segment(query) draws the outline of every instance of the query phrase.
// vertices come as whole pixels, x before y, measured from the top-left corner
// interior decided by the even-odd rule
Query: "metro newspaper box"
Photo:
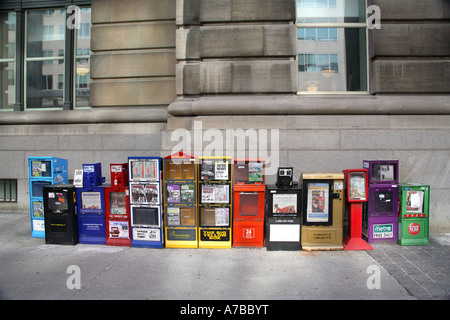
[[[68,183],[68,160],[54,157],[28,157],[29,177],[30,210],[32,237],[45,238],[44,204],[43,199],[43,187],[58,184],[64,184]]]
[[[77,195],[77,211],[79,239],[79,243],[92,244],[106,244],[105,217],[104,187],[102,185],[106,179],[102,176],[101,163],[95,163],[91,164],[83,164],[83,187],[76,189]]]
[[[345,202],[344,197],[344,175],[341,171],[340,173],[302,173],[301,182],[303,189],[302,246],[305,250],[343,250],[343,214]]]
[[[396,243],[398,230],[398,186],[399,164],[399,160],[363,160],[363,167],[368,170],[369,184],[369,195],[368,202],[363,204],[363,238],[370,243]]]
[[[345,193],[349,215],[349,229],[348,236],[343,240],[344,250],[372,250],[373,248],[362,239],[362,203],[366,202],[368,198],[368,180],[367,169],[349,169],[343,170],[344,174],[344,181]]]
[[[129,178],[130,198],[130,206],[132,237],[131,245],[137,247],[164,248],[164,238],[162,212],[162,193],[161,189],[162,179],[161,175],[162,165],[162,158],[158,157],[128,157]]]
[[[264,212],[265,208],[264,204],[265,198],[265,162],[261,159],[250,159],[234,159],[234,166],[233,201],[233,247],[264,247]]]
[[[233,165],[231,157],[198,157],[198,192],[199,214],[199,248],[231,248],[232,240],[232,171]]]
[[[46,186],[43,189],[45,224],[46,231],[45,234],[45,239],[47,244],[56,244],[75,245],[78,243],[78,239],[76,196],[76,190],[73,185],[63,184]]]
[[[131,246],[130,221],[129,186],[128,188],[128,163],[114,163],[110,164],[111,174],[111,186],[105,187],[104,193],[105,191],[106,225],[106,245],[125,246]]]
[[[277,184],[273,185],[266,185],[265,196],[265,224],[266,228],[265,233],[266,246],[268,251],[281,250],[302,250],[301,235],[301,218],[302,196],[302,191],[297,184],[293,182],[293,167],[278,167]]]
[[[164,167],[163,171],[164,183],[163,187],[165,195],[164,209],[165,215],[165,227],[166,247],[171,248],[198,248],[198,224],[197,195],[197,169],[195,157],[187,153],[182,152],[178,152],[163,158]]]
[[[399,208],[398,233],[398,244],[403,245],[429,245],[429,216],[430,186],[425,184],[405,183],[401,183],[399,186],[399,196],[400,204]]]

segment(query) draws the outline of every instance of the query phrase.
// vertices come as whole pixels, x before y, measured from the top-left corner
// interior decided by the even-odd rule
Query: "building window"
[[[91,13],[90,8],[83,8],[80,12],[81,20],[79,24],[80,28],[74,30],[76,35],[73,46],[68,46],[65,40],[66,32],[65,24],[67,19],[65,10],[32,10],[26,11],[26,59],[25,72],[27,76],[25,85],[26,109],[63,108],[65,99],[64,92],[65,85],[72,87],[74,92],[73,107],[89,107],[89,85],[90,51],[90,27]],[[73,69],[74,78],[65,77],[66,63],[71,63]],[[66,58],[68,48],[75,51],[74,60],[70,62]],[[43,80],[39,82],[31,82],[35,78]]]
[[[75,29],[66,27],[69,15],[63,5],[81,2],[77,0],[63,1],[50,1],[57,5],[61,3],[61,8],[48,8],[49,4],[37,0],[26,3],[27,9],[11,11],[0,11],[0,110],[43,110],[89,108],[90,84],[90,45],[91,11],[90,7],[80,7],[79,14],[74,13],[77,20]],[[8,9],[9,4],[0,4],[0,9]],[[83,0],[83,4],[89,1]]]
[[[297,0],[298,60],[298,92],[303,93],[319,92],[324,93],[347,92],[368,92],[368,66],[367,45],[366,0]]]
[[[16,14],[13,12],[0,12],[0,110],[13,110],[15,101],[15,69],[16,47]]]
[[[17,202],[17,180],[15,179],[0,179],[0,202]]]

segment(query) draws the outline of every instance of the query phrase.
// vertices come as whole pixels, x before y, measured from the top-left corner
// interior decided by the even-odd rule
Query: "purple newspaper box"
[[[399,160],[363,160],[363,166],[368,170],[369,184],[369,195],[368,202],[363,204],[363,238],[370,243],[396,243],[398,231],[398,186],[399,164]]]

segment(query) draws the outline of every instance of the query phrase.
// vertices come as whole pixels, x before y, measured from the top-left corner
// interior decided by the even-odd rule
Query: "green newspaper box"
[[[398,244],[403,245],[429,245],[429,209],[430,189],[429,185],[405,183],[402,183],[398,185],[399,191],[399,204],[398,231]]]

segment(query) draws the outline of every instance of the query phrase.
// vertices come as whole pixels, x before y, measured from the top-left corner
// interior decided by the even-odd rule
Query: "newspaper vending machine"
[[[31,225],[32,237],[45,238],[45,233],[44,208],[43,187],[58,184],[63,184],[68,183],[68,160],[54,157],[28,157],[29,177],[30,210],[31,214]]]
[[[343,170],[345,177],[344,187],[346,191],[345,194],[348,205],[347,205],[349,217],[349,231],[347,237],[343,240],[344,250],[371,250],[373,249],[366,241],[362,239],[362,203],[366,202],[368,197],[368,184],[367,169],[346,169],[348,170]]]
[[[164,238],[162,212],[162,201],[161,182],[162,158],[158,157],[128,157],[129,178],[130,198],[130,206],[132,238],[131,245],[137,247],[164,248]]]
[[[370,243],[396,243],[398,231],[398,190],[399,160],[363,160],[363,166],[368,172],[369,195],[368,202],[363,204],[363,236],[366,241]]]
[[[403,245],[429,245],[429,214],[430,186],[425,184],[407,183],[401,183],[399,186],[399,198],[400,202],[398,226],[398,244]]]
[[[128,175],[128,163],[115,163],[110,164],[111,178],[111,186],[105,188],[106,228],[106,245],[125,246],[131,246],[130,223]]]
[[[57,244],[76,245],[78,241],[77,212],[76,201],[76,190],[73,185],[63,184],[57,184],[59,185],[45,186],[43,189],[45,225],[45,239],[47,244]]]
[[[249,247],[263,247],[264,243],[264,221],[265,181],[265,162],[261,159],[234,159],[234,166],[233,204],[233,246],[238,247],[242,246]]]
[[[199,157],[198,169],[199,219],[199,248],[231,248],[232,238],[232,157]]]
[[[83,164],[83,170],[82,187],[76,188],[77,196],[77,211],[79,239],[79,243],[94,244],[106,244],[105,213],[104,188],[102,185],[105,181],[105,177],[102,177],[101,163],[95,163],[91,164]]]
[[[302,193],[297,183],[293,181],[293,167],[278,167],[277,181],[275,185],[266,185],[265,196],[265,223],[266,229],[265,231],[266,245],[268,251],[279,250],[302,250],[301,237],[301,209]]]
[[[343,250],[343,214],[345,202],[344,197],[344,175],[341,171],[340,173],[302,173],[303,197],[303,206],[302,245],[305,250]]]
[[[197,198],[197,177],[195,157],[187,153],[182,152],[178,152],[164,158],[164,184],[165,202],[164,206],[165,218],[165,227],[166,247],[173,248],[198,248],[198,221]]]

